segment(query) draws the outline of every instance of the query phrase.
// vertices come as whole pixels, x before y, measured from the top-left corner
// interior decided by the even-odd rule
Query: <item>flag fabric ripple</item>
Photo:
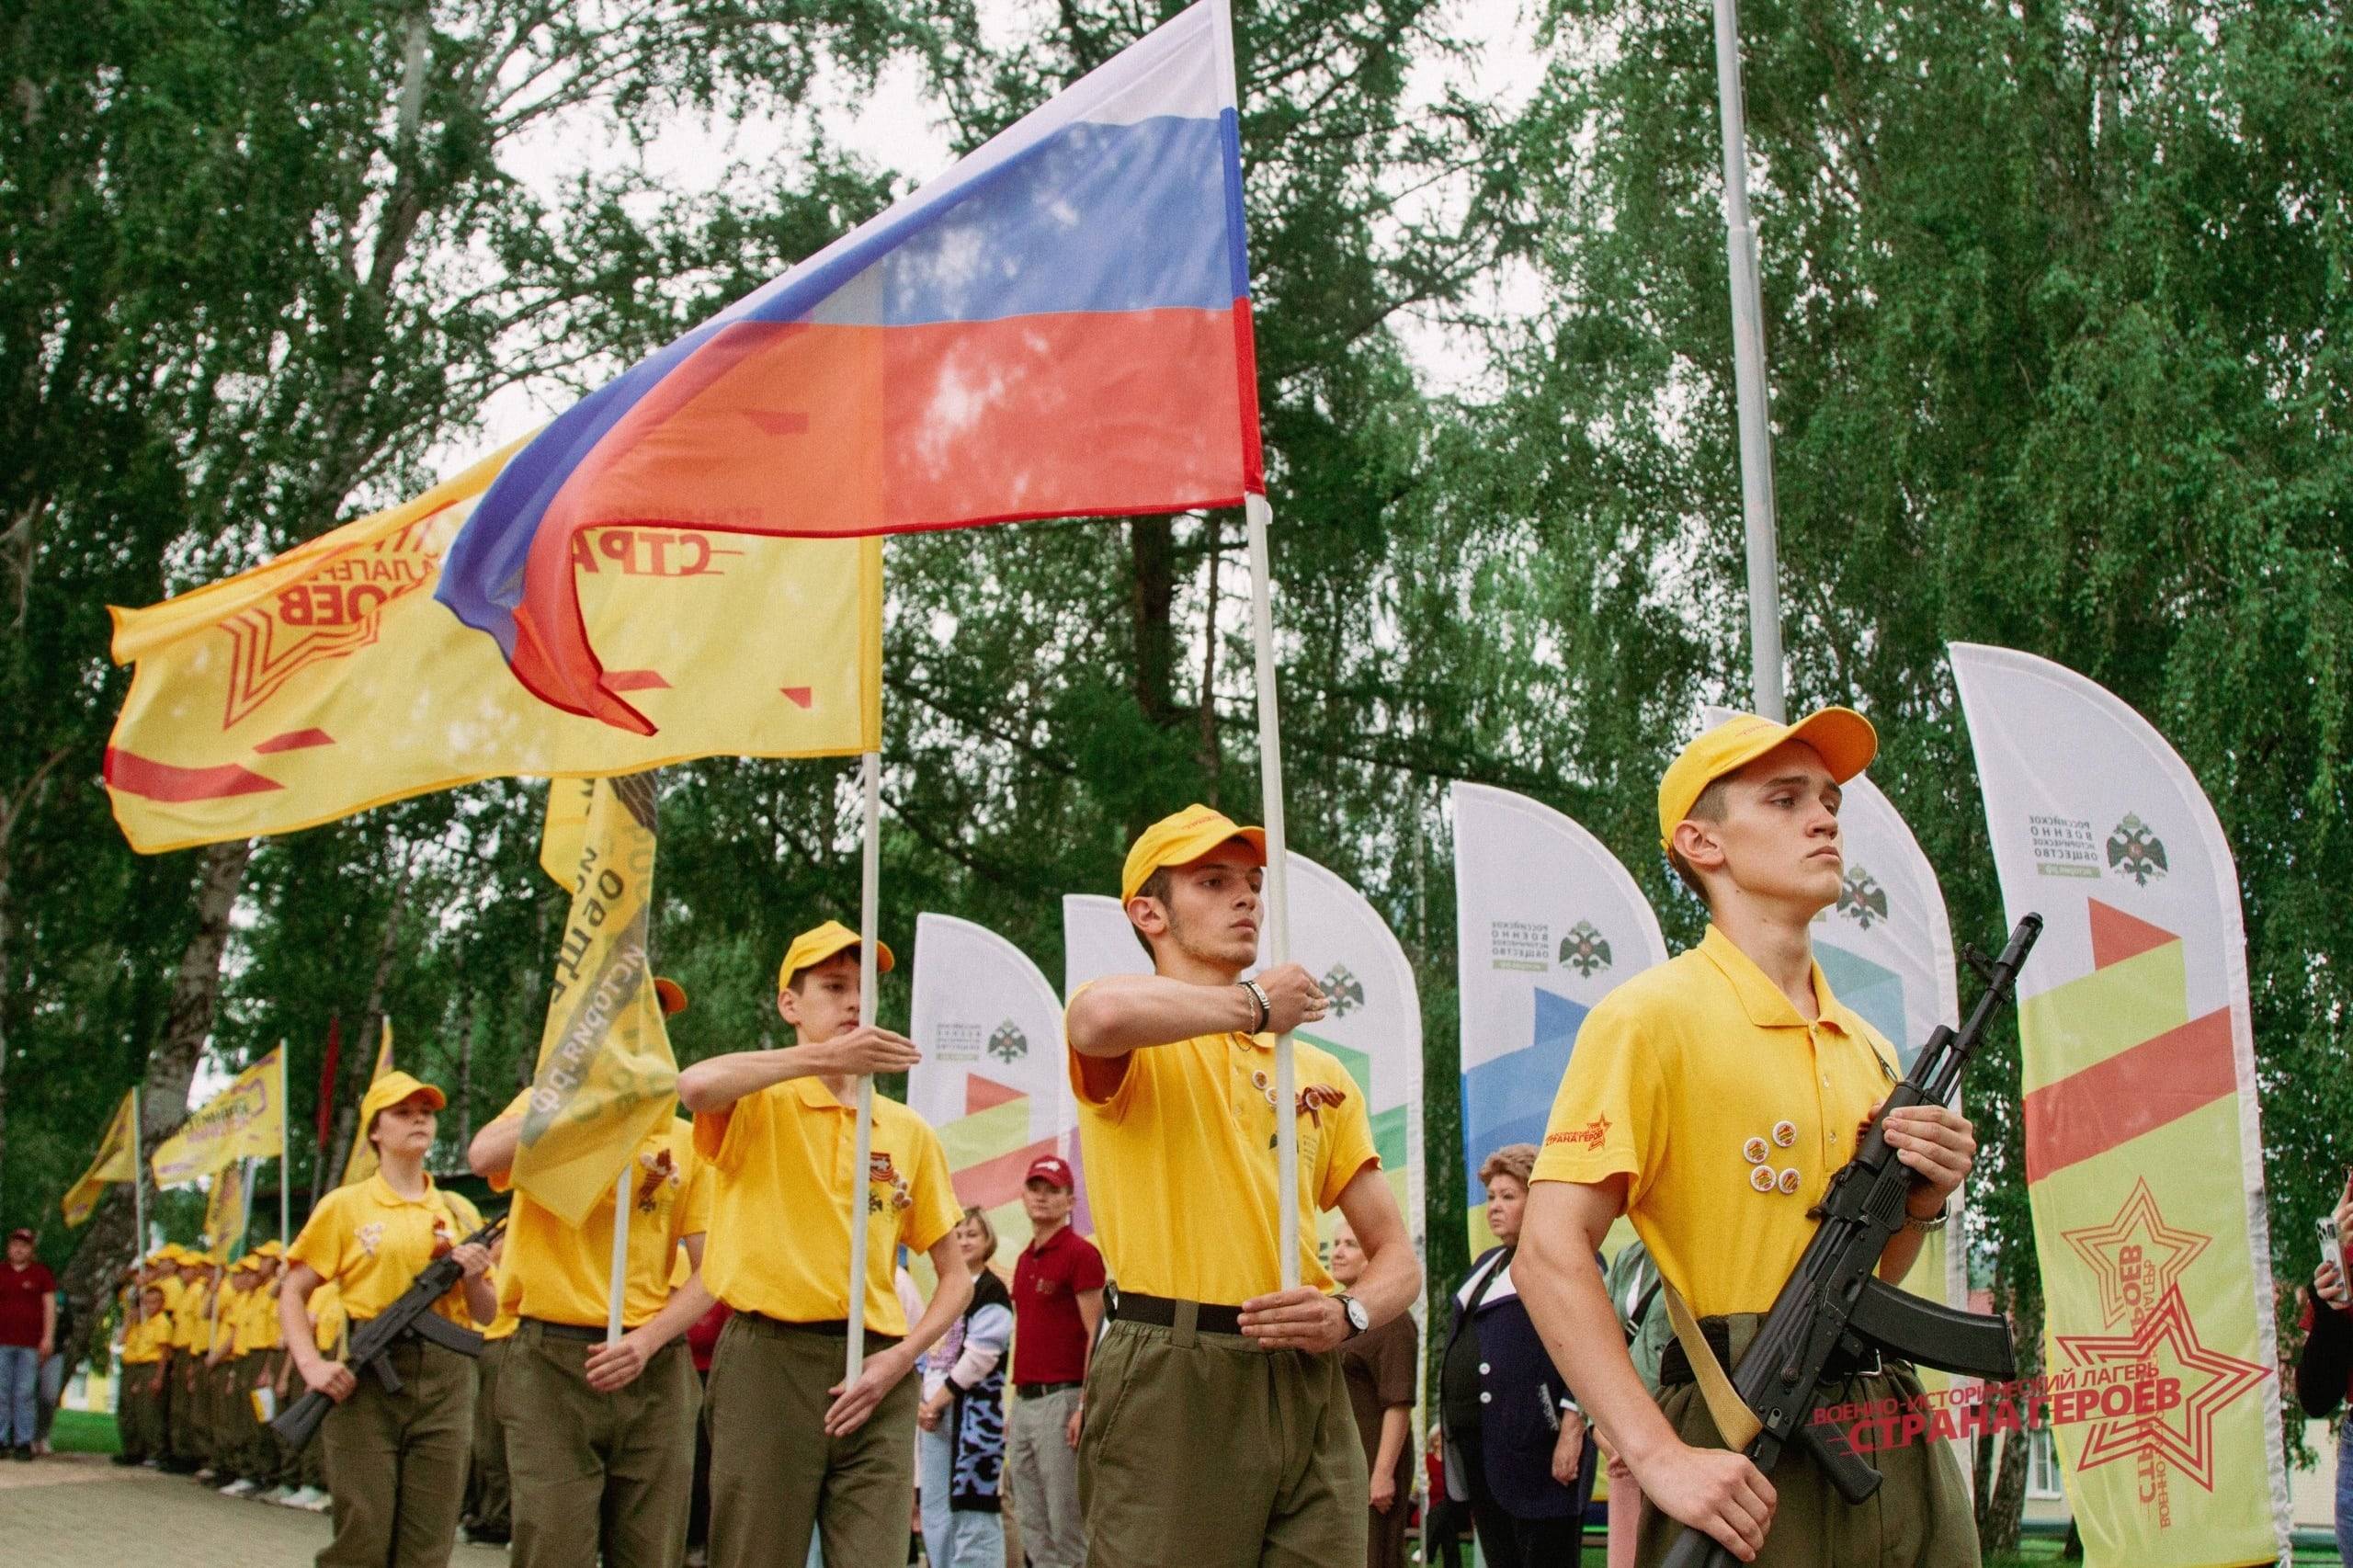
[[[652,525],[787,536],[842,536],[935,529],[1049,517],[1138,514],[1233,504],[1263,490],[1230,25],[1225,0],[1202,0],[851,233],[628,370],[559,417],[503,472],[450,549],[438,594],[463,621],[496,638],[518,680],[549,703],[646,733],[653,725],[604,681],[573,587],[573,542],[585,529]]]

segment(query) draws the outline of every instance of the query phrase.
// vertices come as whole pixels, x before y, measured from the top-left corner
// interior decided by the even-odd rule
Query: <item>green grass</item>
[[[86,1453],[112,1455],[121,1451],[115,1417],[107,1415],[61,1409],[56,1413],[51,1437],[53,1449],[60,1453]]]

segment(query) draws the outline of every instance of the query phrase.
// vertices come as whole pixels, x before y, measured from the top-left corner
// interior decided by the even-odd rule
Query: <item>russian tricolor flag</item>
[[[1263,488],[1230,19],[1225,0],[1201,0],[886,211],[631,369],[566,412],[510,461],[451,546],[438,595],[463,621],[497,638],[518,679],[552,705],[652,733],[644,718],[603,685],[574,590],[573,543],[583,529],[651,524],[790,536],[850,536],[1067,516],[1139,514],[1237,504]]]

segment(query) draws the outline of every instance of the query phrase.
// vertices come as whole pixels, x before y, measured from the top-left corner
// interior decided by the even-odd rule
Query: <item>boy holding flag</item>
[[[1369,1483],[1338,1346],[1409,1307],[1420,1286],[1409,1235],[1375,1153],[1363,1096],[1335,1056],[1296,1044],[1297,1103],[1276,1104],[1274,1038],[1324,1017],[1330,1004],[1303,968],[1287,964],[1244,982],[1257,955],[1266,836],[1198,804],[1151,826],[1130,849],[1121,881],[1128,915],[1154,960],[1154,974],[1106,977],[1072,996],[1066,1017],[1070,1069],[1102,1253],[1119,1290],[1111,1324],[1089,1368],[1079,1455],[1081,1506],[1090,1568],[1175,1562],[1225,1568],[1278,1561],[1351,1568],[1365,1562]],[[1314,1213],[1336,1207],[1347,1217],[1369,1259],[1353,1294],[1340,1292],[1316,1256]],[[1300,1288],[1282,1290],[1279,1202],[1300,1206]],[[1278,1193],[1277,1116],[1296,1119],[1300,1188]]]
[[[705,1408],[712,1447],[710,1548],[714,1568],[801,1562],[815,1529],[828,1564],[888,1564],[904,1561],[909,1536],[919,1385],[906,1377],[917,1358],[961,1315],[973,1286],[952,1233],[961,1217],[938,1135],[905,1106],[876,1096],[869,1170],[853,1173],[856,1077],[909,1069],[920,1055],[904,1037],[858,1022],[861,985],[858,934],[831,920],[794,939],[779,971],[778,1011],[795,1030],[794,1046],[713,1057],[684,1070],[677,1084],[681,1102],[695,1114],[695,1147],[718,1171],[706,1285],[734,1311],[715,1348]],[[865,1362],[856,1381],[845,1379],[851,1235],[845,1202],[854,1191],[858,1218],[868,1227]],[[912,1327],[892,1284],[898,1245],[930,1254],[940,1285]],[[877,973],[893,967],[889,949],[876,943]]]
[[[672,1116],[640,1139],[632,1151],[621,1337],[606,1344],[616,1210],[611,1190],[582,1226],[572,1226],[526,1192],[516,1191],[499,1276],[501,1310],[517,1320],[497,1371],[498,1418],[505,1430],[513,1560],[517,1568],[558,1568],[601,1560],[609,1568],[676,1568],[684,1556],[699,1391],[682,1333],[711,1305],[699,1272],[711,1208],[712,1177],[695,1150],[692,1124]],[[472,1169],[499,1190],[508,1188],[531,1091],[526,1090],[476,1136],[468,1153]],[[665,1016],[684,1010],[686,994],[674,982],[654,981]],[[674,1259],[683,1249],[691,1267],[683,1287],[672,1289]]]

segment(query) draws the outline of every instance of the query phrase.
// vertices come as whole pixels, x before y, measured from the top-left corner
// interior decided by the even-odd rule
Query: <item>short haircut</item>
[[[969,1221],[978,1225],[987,1244],[987,1251],[983,1257],[994,1257],[998,1246],[998,1236],[985,1210],[978,1205],[965,1208],[959,1224]]]
[[[1715,824],[1722,824],[1728,815],[1728,787],[1733,775],[1727,774],[1710,781],[1694,801],[1687,816]],[[1708,895],[1704,882],[1695,869],[1669,843],[1666,852],[1670,867],[1686,888],[1704,904],[1708,904]]]
[[[1525,1190],[1531,1183],[1533,1167],[1539,1152],[1535,1144],[1524,1143],[1506,1144],[1489,1154],[1479,1168],[1478,1178],[1482,1187],[1488,1186],[1496,1176],[1509,1176],[1518,1181]]]
[[[1163,867],[1154,869],[1139,887],[1135,896],[1154,899],[1167,908],[1173,891],[1173,880],[1170,868]],[[1131,930],[1148,955],[1156,960],[1156,952],[1148,935],[1140,927],[1131,925]]]

